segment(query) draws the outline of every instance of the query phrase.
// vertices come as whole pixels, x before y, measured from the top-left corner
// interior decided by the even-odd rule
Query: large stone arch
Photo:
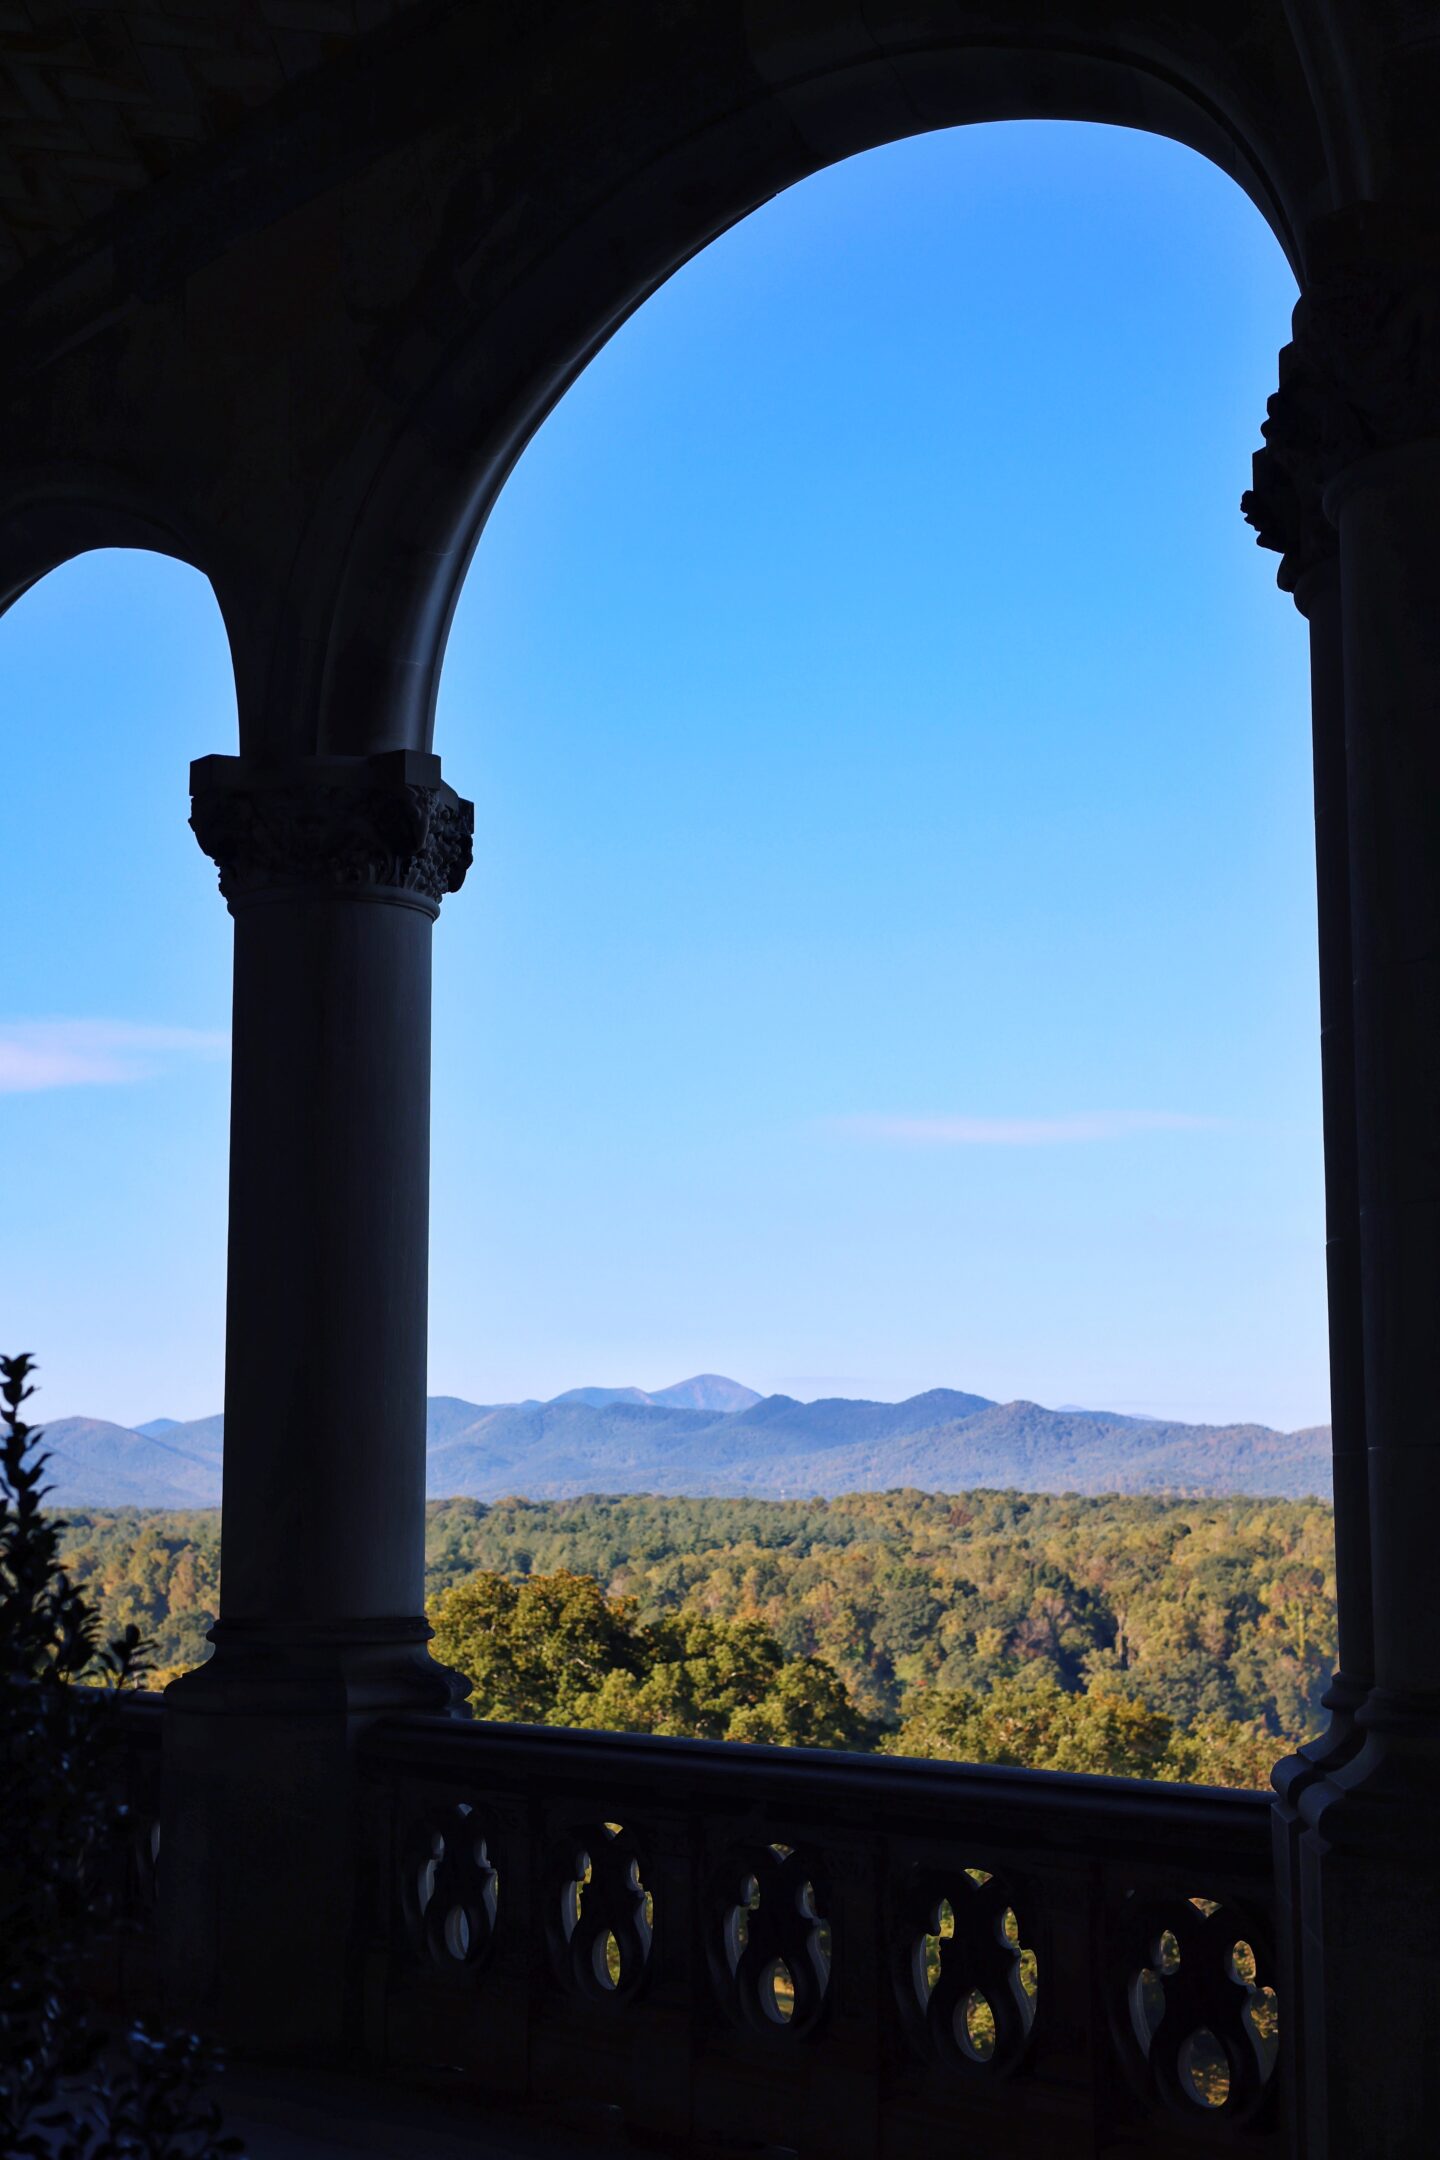
[[[1016,11],[942,4],[864,9],[851,0],[780,9],[751,3],[729,11],[673,10],[660,36],[648,10],[627,44],[605,31],[603,67],[588,72],[583,91],[526,140],[526,154],[542,169],[569,155],[584,181],[524,248],[506,251],[504,281],[479,305],[492,238],[482,217],[469,232],[457,222],[431,276],[424,314],[447,327],[388,446],[348,554],[327,657],[324,724],[333,747],[362,747],[352,729],[376,683],[387,679],[399,741],[429,748],[445,630],[489,509],[525,444],[587,362],[640,304],[708,242],[780,191],[834,162],[914,133],[993,120],[1055,118],[1132,126],[1185,143],[1224,170],[1255,202],[1302,277],[1305,227],[1329,202],[1323,144],[1293,47],[1281,101],[1243,48],[1198,42],[1188,27],[1138,29],[1119,7],[1031,5]],[[716,64],[716,13],[730,17],[729,72]],[[610,88],[625,92],[623,117],[606,113]],[[647,97],[637,117],[633,83],[648,72]]]
[[[1303,277],[1308,226],[1334,204],[1337,126],[1321,110],[1281,0],[1135,9],[1116,0],[650,0],[625,8],[563,0],[539,10],[457,7],[416,4],[273,107],[13,281],[0,304],[0,469],[65,460],[80,491],[141,493],[215,585],[233,638],[244,745],[262,756],[427,748],[449,615],[490,504],[529,435],[616,326],[698,248],[779,190],[854,152],[932,128],[1004,118],[1061,117],[1136,126],[1173,137],[1213,160],[1252,195]],[[0,591],[13,587],[37,549],[29,508],[0,487]]]

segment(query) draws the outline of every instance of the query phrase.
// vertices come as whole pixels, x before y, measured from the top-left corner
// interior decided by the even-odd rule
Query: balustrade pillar
[[[453,1708],[461,1691],[428,1656],[423,1604],[431,930],[442,895],[458,888],[470,858],[471,811],[441,781],[436,758],[400,750],[369,758],[311,758],[284,769],[252,769],[244,759],[205,758],[192,769],[193,829],[218,866],[235,933],[222,1587],[211,1661],[167,1690],[161,1917],[167,1982],[186,2017],[252,2046],[338,2049],[351,2026],[357,1896],[353,1743],[362,1726],[385,1710]]]

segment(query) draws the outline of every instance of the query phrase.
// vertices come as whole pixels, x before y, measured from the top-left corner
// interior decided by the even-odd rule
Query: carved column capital
[[[1297,344],[1290,344],[1280,353],[1280,387],[1268,400],[1266,420],[1261,427],[1265,445],[1253,458],[1253,486],[1241,497],[1242,514],[1256,531],[1258,545],[1281,555],[1277,579],[1282,590],[1294,593],[1309,572],[1334,553],[1337,537],[1323,510],[1326,429],[1324,400]]]
[[[458,890],[472,859],[473,808],[442,781],[437,757],[397,750],[370,757],[317,757],[267,769],[243,758],[208,757],[192,765],[192,828],[203,851],[217,863],[221,893],[231,906],[303,888],[363,893],[436,912],[444,894]]]
[[[1421,215],[1392,206],[1358,204],[1321,220],[1311,233],[1306,289],[1293,314],[1293,342],[1280,353],[1280,386],[1268,403],[1263,449],[1254,458],[1254,484],[1242,499],[1243,514],[1256,529],[1258,544],[1282,555],[1278,583],[1291,593],[1334,549],[1336,539],[1323,508],[1326,487],[1352,466],[1376,453],[1440,436],[1440,229]]]

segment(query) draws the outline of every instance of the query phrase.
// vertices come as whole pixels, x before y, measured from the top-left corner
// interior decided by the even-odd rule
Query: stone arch
[[[171,506],[111,474],[64,466],[11,474],[0,498],[0,619],[30,589],[54,571],[82,556],[113,550],[133,550],[162,556],[185,565],[206,580],[224,626],[238,688],[237,621],[243,620],[232,594],[229,607],[224,581],[217,577],[208,551]]]
[[[731,12],[726,36],[683,11],[662,31],[651,18],[624,37],[612,22],[583,92],[568,99],[527,94],[521,67],[514,94],[527,108],[526,169],[555,171],[568,129],[576,181],[566,200],[540,205],[523,242],[506,235],[503,290],[493,284],[494,221],[511,174],[470,170],[452,190],[444,237],[419,298],[415,372],[402,387],[404,405],[374,467],[336,590],[320,688],[322,745],[332,750],[430,746],[440,662],[456,599],[490,508],[524,446],[575,377],[632,311],[702,247],[778,192],[834,162],[914,133],[997,119],[1058,118],[1125,125],[1171,137],[1207,157],[1251,195],[1300,276],[1305,224],[1328,203],[1325,155],[1297,55],[1288,45],[1263,57],[1224,45],[1201,47],[1189,26],[1143,34],[1106,0],[1064,14],[1049,0],[1003,11],[920,0],[908,7],[862,8],[853,0],[813,0],[806,6],[749,5]],[[552,76],[583,75],[583,52],[554,45],[544,55]],[[607,109],[608,86],[624,98],[624,114]],[[637,111],[636,76],[647,84]]]
[[[27,1277],[15,1285],[18,1326],[52,1270],[66,1278],[74,1326],[35,1328],[50,1395],[82,1399],[96,1387],[145,1395],[147,1370],[183,1367],[192,1341],[214,1334],[223,1299],[224,1172],[228,1089],[228,927],[184,818],[184,760],[198,721],[225,747],[234,746],[234,677],[224,623],[208,579],[169,548],[139,545],[143,529],[69,523],[51,537],[70,542],[62,560],[31,576],[0,618],[0,737],[8,783],[7,841],[0,853],[0,917],[7,926],[0,1017],[5,1039],[6,1176],[12,1210],[29,1224]],[[63,830],[64,869],[42,859],[41,815]]]
[[[169,556],[199,567],[164,509],[117,489],[112,492],[86,474],[12,479],[0,504],[0,613],[9,608],[23,593],[55,569],[81,555],[109,548],[137,548]]]

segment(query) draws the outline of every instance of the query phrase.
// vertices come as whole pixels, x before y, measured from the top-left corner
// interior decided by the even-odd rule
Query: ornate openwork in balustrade
[[[441,2070],[495,2098],[563,2100],[672,2146],[737,2144],[831,2160],[931,2151],[1120,2155],[1279,2148],[1278,2006],[1272,1978],[1269,1798],[1107,1779],[414,1718],[375,1727],[365,1745],[364,2014],[366,2054],[398,2069]]]

